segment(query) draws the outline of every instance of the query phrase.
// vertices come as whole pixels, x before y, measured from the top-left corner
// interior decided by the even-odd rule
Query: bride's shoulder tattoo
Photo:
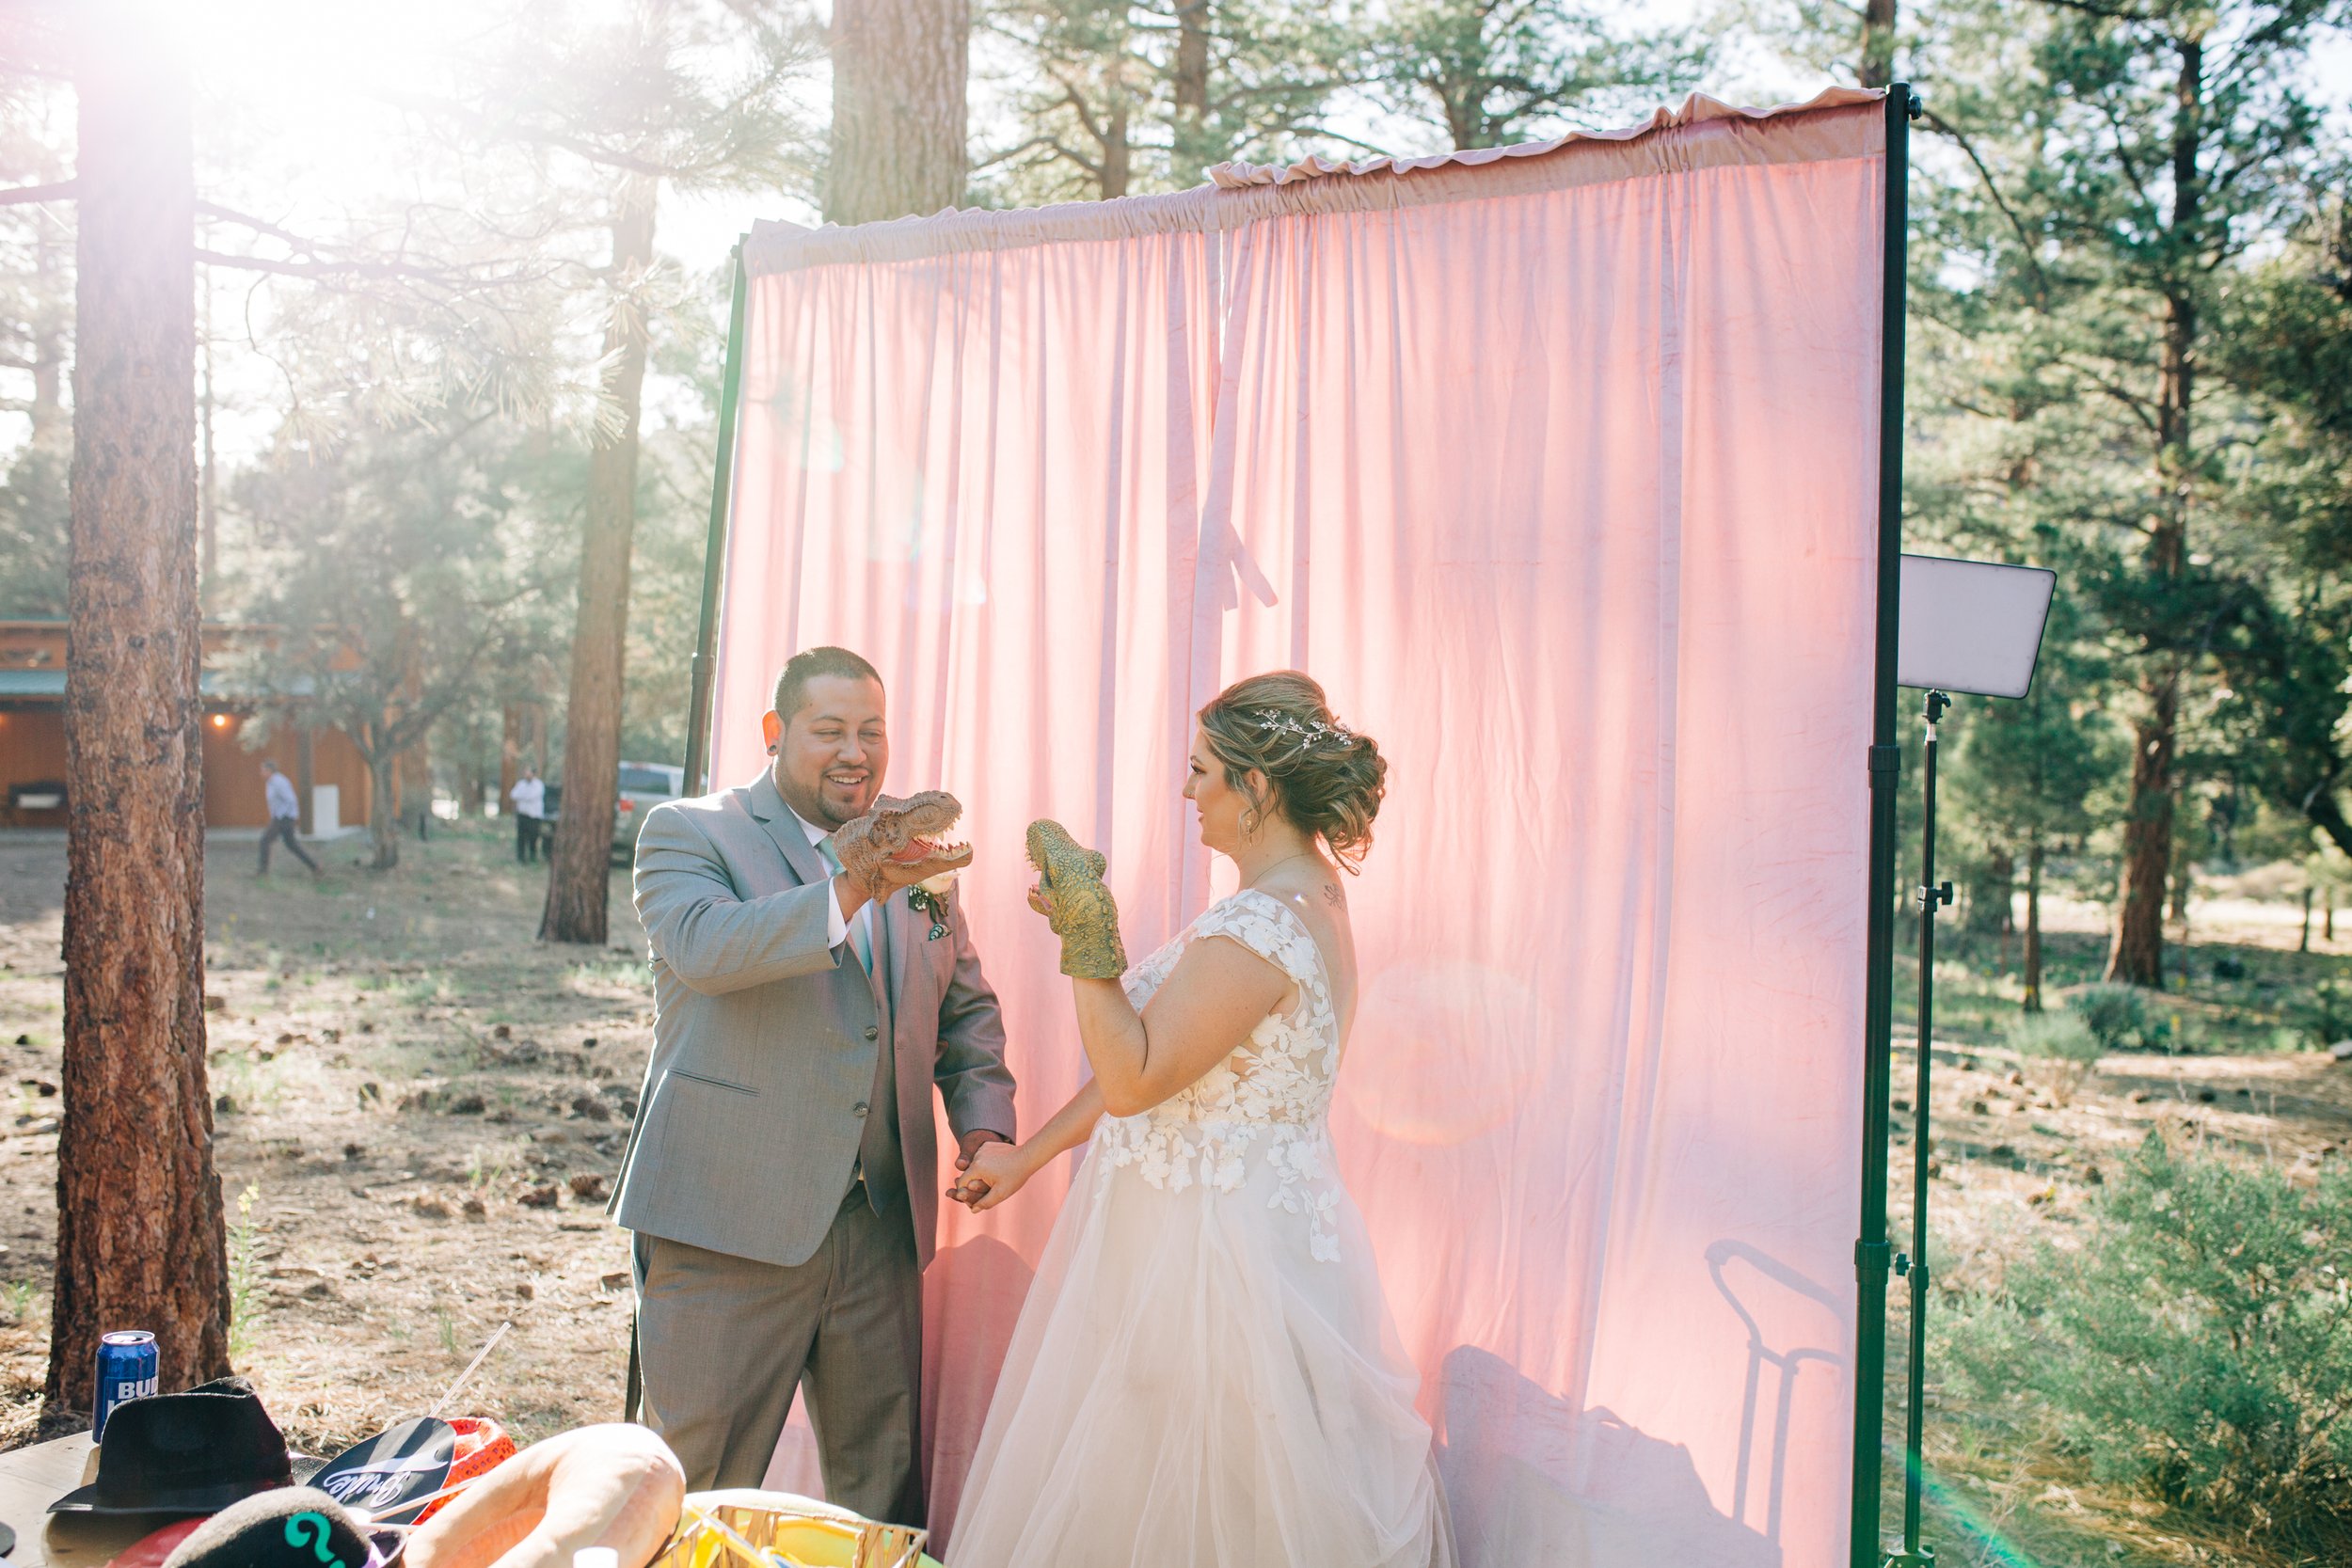
[[[1342,895],[1336,882],[1326,882],[1322,891],[1327,903],[1336,907],[1342,902]]]

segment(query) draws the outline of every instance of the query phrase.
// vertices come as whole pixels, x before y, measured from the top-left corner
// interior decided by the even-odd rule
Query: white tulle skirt
[[[1451,1568],[1455,1558],[1426,1427],[1413,1407],[1418,1377],[1396,1341],[1361,1219],[1336,1180],[1320,1130],[1282,1142],[1253,1134],[1236,1155],[1220,1137],[1148,1136],[1141,1117],[1102,1122],[1047,1246],[1010,1345],[947,1545],[950,1568]]]

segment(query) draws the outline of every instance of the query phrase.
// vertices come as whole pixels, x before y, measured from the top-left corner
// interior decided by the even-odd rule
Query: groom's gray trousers
[[[1015,1133],[1001,1019],[958,906],[942,939],[898,896],[874,911],[871,974],[848,944],[830,946],[828,868],[765,774],[749,786],[655,807],[638,837],[634,899],[650,939],[656,994],[656,1040],[613,1209],[632,1231],[645,1419],[679,1454],[691,1488],[758,1484],[799,1387],[806,1395],[829,1498],[872,1517],[924,1524],[919,1409],[921,1269],[930,1261],[941,1185],[930,1097],[936,1085],[955,1132]]]

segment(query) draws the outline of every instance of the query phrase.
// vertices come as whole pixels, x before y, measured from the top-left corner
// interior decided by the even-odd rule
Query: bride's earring
[[[1244,839],[1254,840],[1258,834],[1262,819],[1258,808],[1253,806],[1244,811],[1239,825]]]

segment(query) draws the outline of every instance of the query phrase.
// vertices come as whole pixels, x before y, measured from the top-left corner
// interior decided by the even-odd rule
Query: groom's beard
[[[836,781],[834,775],[846,770],[831,768],[818,777],[813,793],[783,776],[780,765],[774,771],[777,790],[793,809],[817,825],[833,831],[866,814],[880,795],[881,768],[868,767],[849,770],[863,775],[853,782]]]

